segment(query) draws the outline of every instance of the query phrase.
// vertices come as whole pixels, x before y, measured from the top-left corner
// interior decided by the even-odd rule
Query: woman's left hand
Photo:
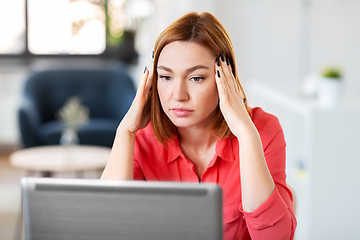
[[[232,133],[238,138],[240,138],[240,134],[244,132],[244,130],[249,129],[248,127],[252,125],[252,122],[244,103],[244,96],[240,91],[237,85],[236,81],[239,81],[233,75],[231,66],[228,59],[221,53],[221,57],[216,60],[215,67],[216,72],[215,75],[219,96],[220,101],[219,103],[220,109]]]
[[[219,101],[220,109],[231,131],[237,138],[242,147],[239,150],[241,187],[242,201],[243,209],[248,212],[252,212],[267,200],[274,190],[275,186],[267,165],[264,155],[261,140],[256,128],[251,119],[248,113],[243,100],[244,98],[238,87],[234,76],[230,65],[223,54],[215,63],[216,75],[216,79],[219,95]]]

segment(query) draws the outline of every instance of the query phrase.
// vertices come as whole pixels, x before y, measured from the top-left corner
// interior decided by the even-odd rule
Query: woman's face
[[[186,41],[175,41],[165,46],[159,56],[157,68],[158,77],[157,82],[157,88],[162,108],[165,113],[176,127],[183,128],[198,126],[206,126],[213,119],[216,114],[215,110],[218,104],[219,98],[215,78],[215,58],[209,50],[198,43]]]

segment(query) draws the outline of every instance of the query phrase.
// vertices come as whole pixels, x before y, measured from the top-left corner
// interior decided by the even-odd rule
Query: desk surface
[[[24,149],[16,151],[10,155],[10,163],[15,167],[29,171],[52,172],[90,171],[104,168],[110,155],[110,148],[97,146],[75,145],[71,146],[52,145],[54,146],[43,146]]]

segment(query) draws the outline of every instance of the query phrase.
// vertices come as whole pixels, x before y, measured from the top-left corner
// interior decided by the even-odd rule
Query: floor
[[[0,240],[19,240],[23,239],[23,232],[16,231],[16,227],[22,225],[18,225],[19,221],[22,217],[19,217],[21,213],[21,200],[20,179],[28,174],[23,170],[17,169],[11,166],[9,162],[9,157],[12,152],[0,152]],[[52,176],[54,177],[65,178],[74,178],[77,176],[73,173],[63,173]],[[99,172],[87,172],[82,176],[85,178],[99,178]],[[35,173],[34,177],[40,177],[40,173]]]
[[[15,234],[15,227],[20,215],[21,198],[20,185],[19,186],[20,179],[26,175],[25,171],[14,168],[9,164],[9,158],[10,152],[2,152],[0,155],[0,239],[7,240],[19,239]]]

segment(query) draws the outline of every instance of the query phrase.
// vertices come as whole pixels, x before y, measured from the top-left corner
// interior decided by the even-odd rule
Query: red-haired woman
[[[292,195],[286,184],[285,163],[285,142],[282,129],[277,118],[259,108],[250,108],[238,77],[232,43],[224,27],[214,16],[208,13],[189,13],[176,20],[162,32],[155,43],[152,73],[146,68],[139,86],[136,96],[128,112],[119,125],[110,158],[102,176],[103,179],[202,182],[212,182],[221,185],[223,193],[223,221],[224,239],[287,239],[292,239],[296,228],[296,221],[292,206]]]

